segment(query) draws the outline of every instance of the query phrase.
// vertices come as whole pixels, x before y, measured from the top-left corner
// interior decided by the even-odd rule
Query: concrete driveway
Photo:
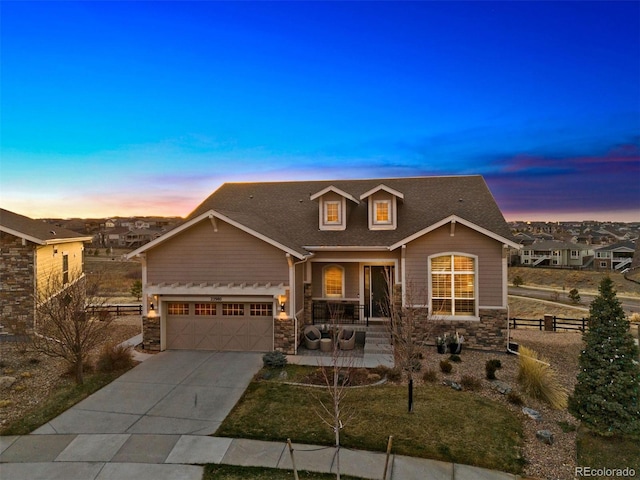
[[[262,365],[262,354],[239,352],[166,351],[153,356],[108,385],[33,432],[33,434],[173,434],[212,435],[242,395],[253,377]]]

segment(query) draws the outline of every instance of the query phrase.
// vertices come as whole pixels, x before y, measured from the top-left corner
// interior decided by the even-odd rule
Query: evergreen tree
[[[601,282],[598,295],[590,305],[589,327],[584,336],[585,347],[580,356],[579,363],[579,372],[574,392],[569,401],[569,412],[592,430],[603,435],[624,434],[640,435],[640,367],[636,361],[638,357],[638,350],[629,331],[629,325],[615,291],[612,280],[606,276]]]

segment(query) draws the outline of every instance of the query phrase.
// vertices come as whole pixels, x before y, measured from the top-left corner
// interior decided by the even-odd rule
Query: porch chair
[[[320,345],[321,334],[318,328],[314,326],[310,325],[305,328],[304,333],[305,347],[310,350],[314,350],[319,349]]]
[[[338,338],[339,346],[341,350],[351,350],[355,348],[355,336],[356,338],[355,331],[352,329],[344,328],[339,331]]]

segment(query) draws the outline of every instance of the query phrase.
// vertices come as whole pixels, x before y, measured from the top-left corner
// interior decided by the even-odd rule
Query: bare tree
[[[389,320],[387,326],[393,348],[395,363],[407,377],[408,385],[408,412],[413,413],[413,376],[419,367],[420,359],[425,353],[424,344],[433,329],[432,317],[424,312],[428,312],[425,307],[415,307],[416,293],[410,282],[403,286],[405,292],[396,291],[393,281],[391,269],[386,269],[385,276],[387,289],[384,301],[382,302],[381,309]]]
[[[320,369],[329,398],[328,401],[317,395],[320,407],[316,412],[322,421],[334,431],[336,452],[336,479],[340,480],[340,431],[356,413],[354,408],[346,406],[344,401],[348,392],[349,377],[354,367],[355,358],[352,353],[339,349],[338,334],[338,325],[342,316],[340,311],[331,304],[329,308],[330,320],[330,330],[332,337],[332,350],[329,364],[321,364]]]
[[[64,283],[61,276],[51,275],[36,296],[36,315],[34,329],[31,335],[32,347],[47,356],[61,358],[69,364],[74,373],[76,383],[80,384],[84,382],[84,366],[92,349],[98,346],[113,318],[104,309],[105,299],[98,296],[99,286],[99,278],[89,278],[79,273],[69,277],[73,279],[68,283]]]

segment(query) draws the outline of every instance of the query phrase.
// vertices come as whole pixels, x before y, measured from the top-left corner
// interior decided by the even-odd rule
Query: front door
[[[384,317],[388,315],[383,306],[387,303],[388,297],[387,275],[390,277],[391,282],[393,282],[393,266],[365,266],[364,274],[365,306],[368,310],[370,317]]]

